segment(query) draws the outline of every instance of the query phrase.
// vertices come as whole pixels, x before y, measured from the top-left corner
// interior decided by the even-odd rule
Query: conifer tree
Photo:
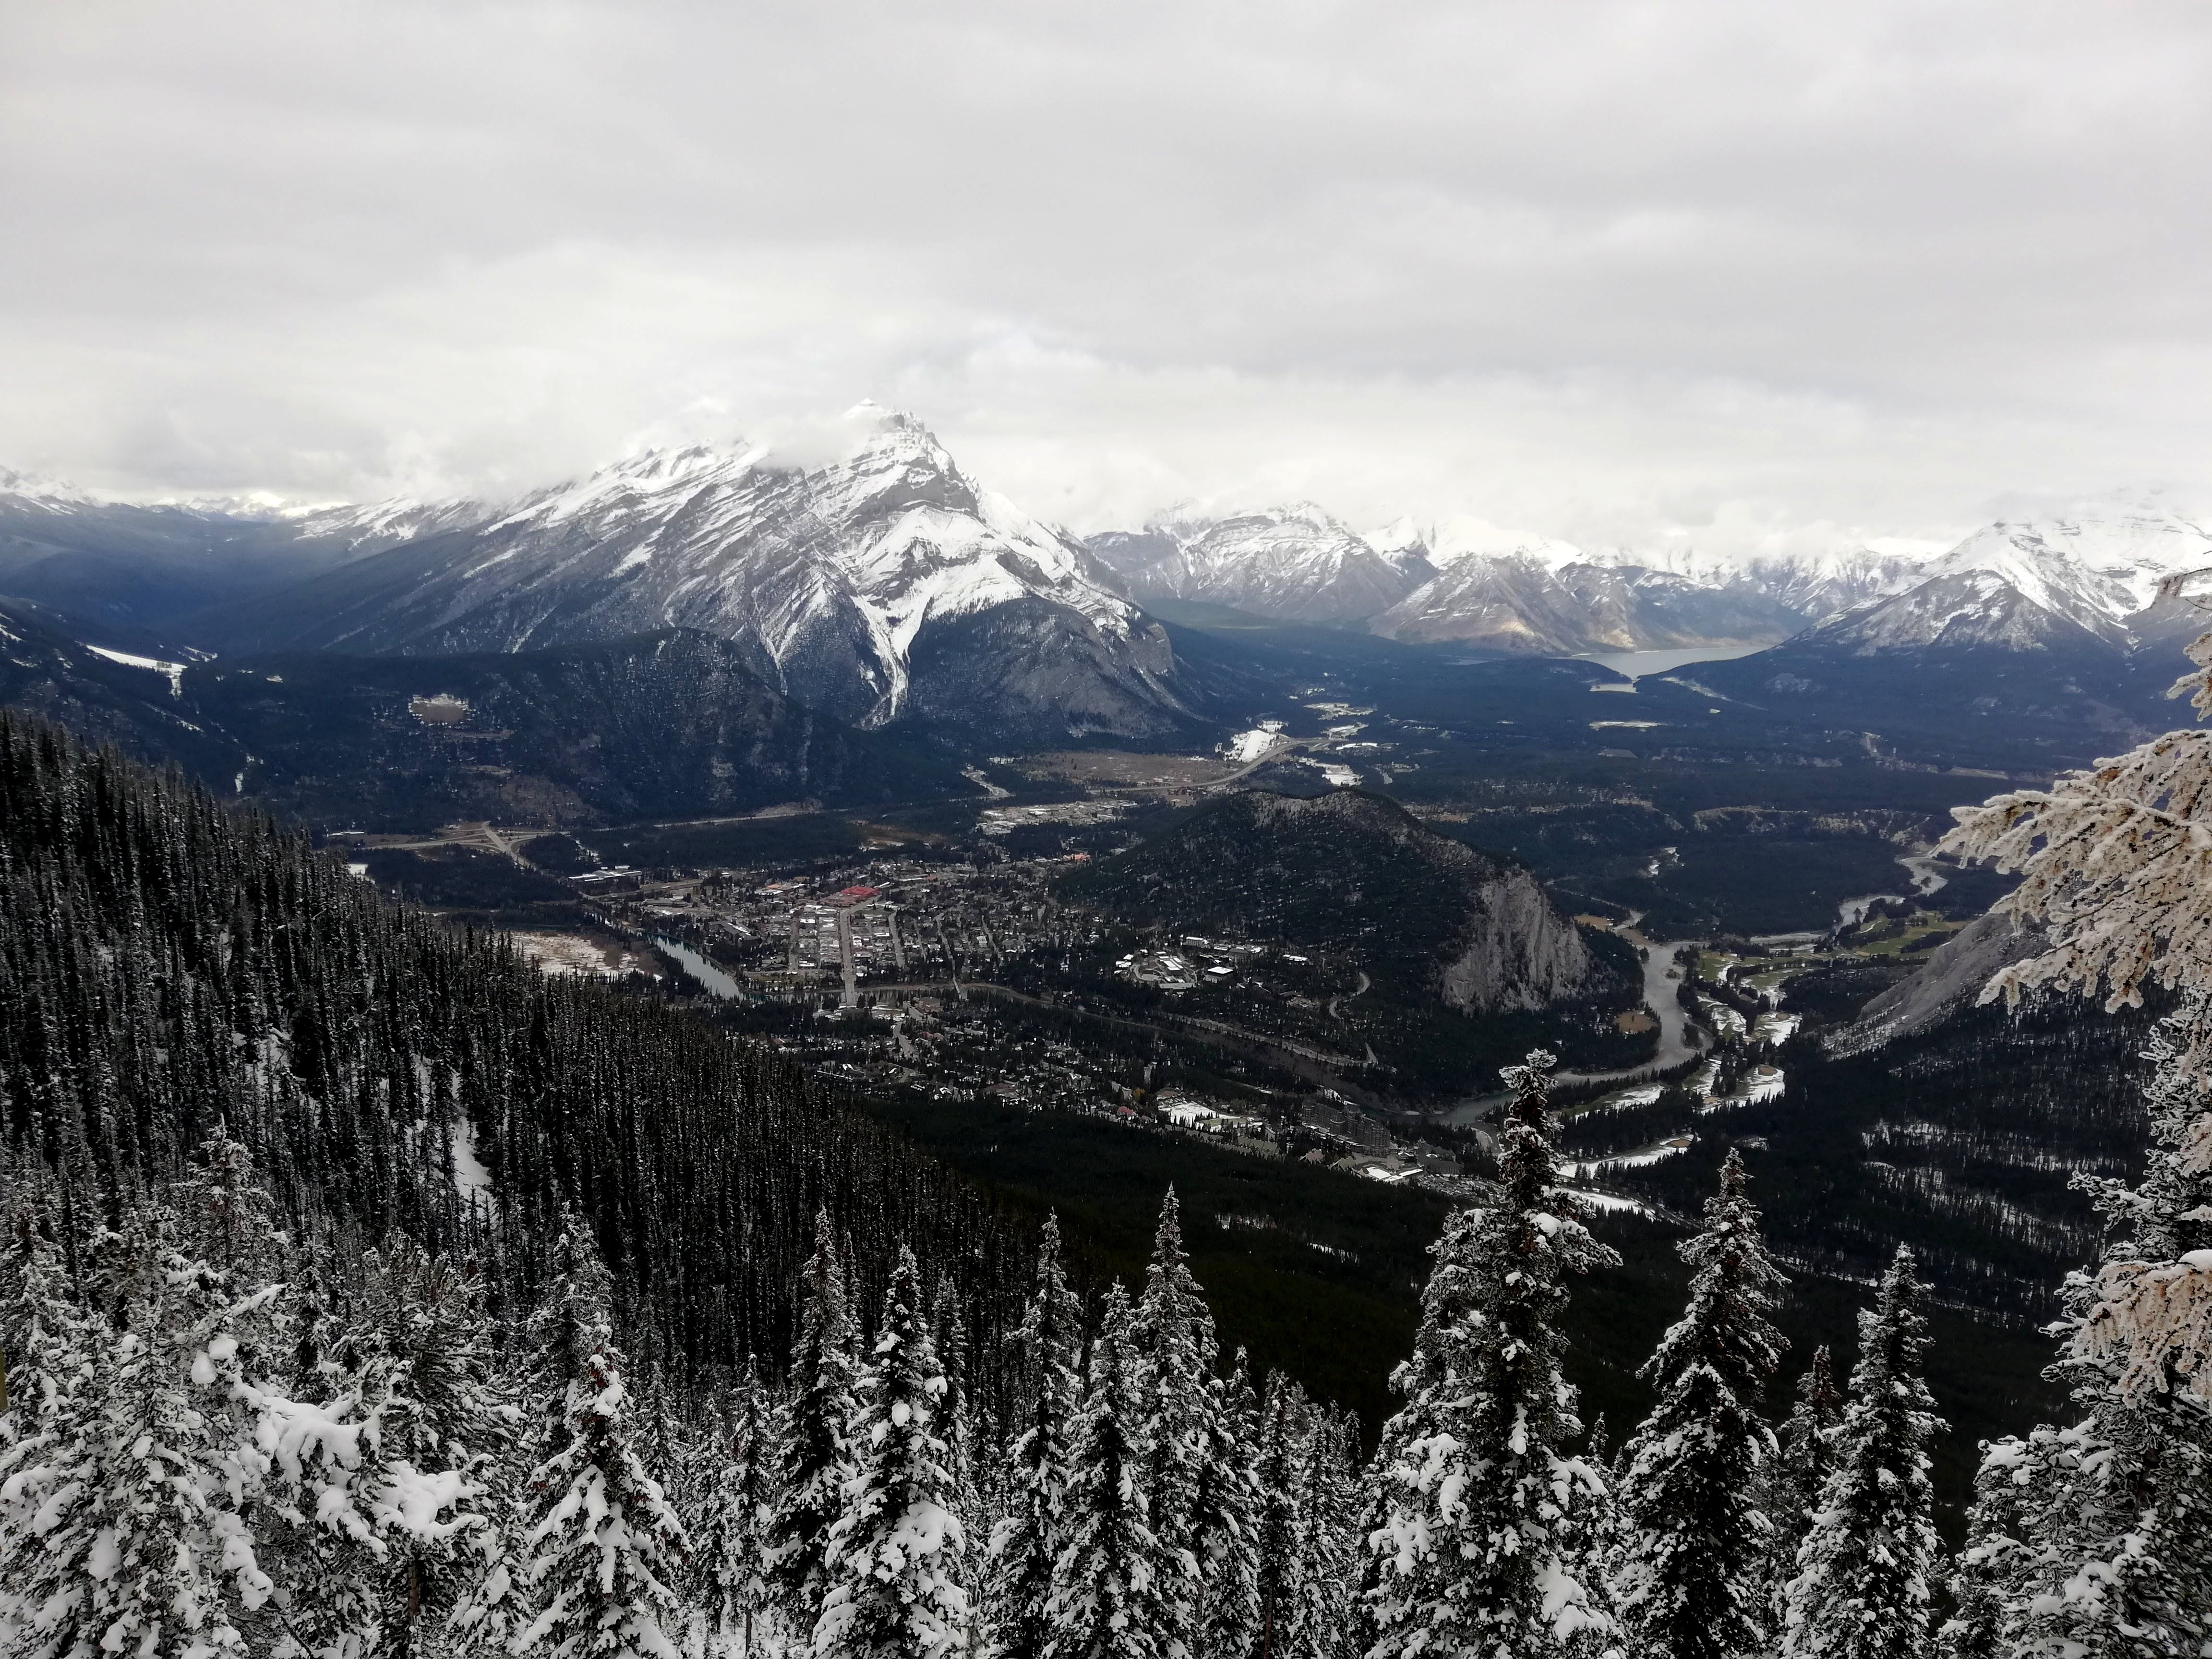
[[[484,1576],[483,1562],[506,1545],[508,1486],[520,1415],[492,1345],[480,1279],[448,1258],[432,1256],[410,1238],[398,1234],[374,1262],[370,1313],[383,1339],[365,1389],[375,1431],[375,1463],[368,1500],[372,1522],[390,1549],[383,1577],[383,1653],[408,1656],[438,1650],[438,1637]]]
[[[1081,1404],[1081,1304],[1066,1280],[1055,1212],[1046,1218],[1038,1252],[1034,1285],[1018,1339],[1024,1411],[1008,1454],[1007,1508],[993,1528],[989,1542],[990,1575],[982,1649],[993,1659],[1043,1659],[1053,1632],[1048,1615],[1054,1566],[1061,1544],[1073,1428]]]
[[[1253,1396],[1247,1357],[1240,1349],[1226,1376],[1207,1370],[1204,1407],[1198,1416],[1197,1483],[1193,1496],[1193,1540],[1197,1568],[1195,1607],[1190,1644],[1194,1653],[1242,1654],[1251,1648],[1259,1628],[1256,1537],[1261,1496],[1255,1464],[1258,1407]],[[1209,1316],[1206,1351],[1213,1349]]]
[[[1876,1307],[1859,1315],[1861,1352],[1835,1440],[1835,1462],[1787,1593],[1784,1651],[1791,1659],[1917,1659],[1927,1651],[1938,1554],[1927,1448],[1942,1425],[1922,1376],[1927,1325],[1920,1310],[1925,1296],[1910,1249],[1900,1247],[1882,1279]]]
[[[1558,1317],[1567,1297],[1566,1276],[1620,1260],[1587,1232],[1574,1198],[1559,1187],[1549,1133],[1547,1084],[1553,1057],[1539,1051],[1504,1074],[1516,1096],[1506,1121],[1495,1198],[1448,1223],[1425,1296],[1415,1354],[1393,1379],[1407,1401],[1385,1431],[1375,1471],[1367,1603],[1374,1627],[1373,1659],[1405,1659],[1442,1653],[1486,1659],[1539,1659],[1600,1637],[1613,1623],[1589,1554],[1589,1507],[1603,1488],[1601,1476],[1565,1449],[1581,1431],[1561,1370]]]
[[[1831,1350],[1825,1344],[1815,1349],[1805,1372],[1798,1379],[1796,1401],[1778,1438],[1777,1454],[1765,1481],[1763,1508],[1769,1523],[1766,1578],[1770,1615],[1773,1629],[1780,1630],[1784,1614],[1787,1585],[1795,1576],[1797,1553],[1808,1533],[1834,1462],[1835,1431],[1841,1421],[1844,1399],[1834,1381]]]
[[[1217,1347],[1212,1317],[1190,1269],[1183,1244],[1179,1200],[1170,1187],[1163,1203],[1144,1291],[1137,1304],[1132,1329],[1142,1405],[1143,1480],[1149,1504],[1149,1522],[1160,1557],[1163,1595],[1171,1611],[1167,1638],[1170,1652],[1188,1650],[1199,1618],[1200,1529],[1207,1520],[1198,1514],[1204,1455],[1216,1431],[1211,1418],[1215,1398],[1209,1388]]]
[[[1301,1652],[1316,1659],[1357,1659],[1362,1652],[1354,1589],[1358,1557],[1357,1530],[1359,1507],[1358,1432],[1356,1420],[1348,1413],[1332,1414],[1324,1410],[1316,1412],[1313,1431],[1307,1442],[1298,1526],[1297,1615],[1294,1625]]]
[[[843,1485],[843,1510],[832,1529],[824,1565],[831,1583],[811,1639],[814,1659],[931,1659],[966,1650],[969,1632],[969,1595],[965,1587],[966,1542],[957,1508],[950,1448],[941,1433],[949,1388],[932,1340],[917,1264],[910,1249],[903,1250],[891,1278],[874,1347],[856,1382],[854,1414],[848,1431],[851,1470]]]
[[[1125,1289],[1117,1283],[1109,1291],[1091,1358],[1085,1401],[1073,1435],[1062,1547],[1055,1568],[1048,1615],[1053,1632],[1047,1659],[1163,1659],[1170,1653],[1175,1611],[1164,1583],[1159,1547],[1149,1526],[1142,1444],[1131,1429],[1144,1419],[1137,1362],[1131,1344],[1132,1309]]]
[[[710,1590],[714,1632],[725,1646],[746,1659],[754,1656],[759,1624],[773,1595],[768,1576],[767,1534],[770,1514],[768,1460],[772,1452],[773,1424],[759,1382],[748,1375],[738,1383],[725,1403],[713,1481],[706,1498],[706,1514],[697,1529],[700,1565]]]
[[[525,1564],[519,1577],[535,1615],[514,1640],[517,1653],[541,1652],[555,1659],[674,1659],[684,1626],[684,1609],[674,1584],[689,1540],[659,1481],[647,1471],[636,1443],[639,1425],[612,1331],[608,1277],[580,1222],[571,1218],[555,1249],[560,1274],[537,1323],[550,1397],[544,1459],[530,1475],[526,1490]]]
[[[1297,1599],[1309,1565],[1303,1558],[1299,1480],[1299,1424],[1296,1385],[1279,1373],[1270,1373],[1261,1404],[1256,1443],[1255,1481],[1259,1495],[1253,1552],[1255,1620],[1249,1651],[1253,1659],[1281,1659],[1299,1650]]]
[[[89,1265],[100,1322],[87,1327],[85,1361],[66,1408],[49,1416],[50,1434],[36,1467],[12,1468],[0,1501],[11,1508],[36,1492],[44,1495],[28,1528],[37,1553],[27,1582],[11,1585],[29,1606],[37,1651],[71,1656],[105,1652],[244,1653],[256,1619],[277,1588],[259,1561],[261,1542],[249,1518],[266,1468],[241,1406],[240,1343],[252,1341],[270,1297],[265,1289],[235,1299],[228,1276],[182,1249],[177,1217],[163,1206],[125,1212],[122,1226],[95,1239]]]
[[[1784,1279],[1766,1252],[1741,1155],[1731,1148],[1722,1169],[1719,1193],[1706,1203],[1705,1229],[1680,1248],[1693,1271],[1687,1307],[1640,1373],[1658,1389],[1658,1400],[1624,1451],[1626,1470],[1618,1495],[1625,1541],[1618,1595],[1623,1617],[1642,1650],[1674,1659],[1730,1659],[1765,1651],[1768,1608],[1763,1575],[1768,1522],[1757,1506],[1759,1480],[1774,1445],[1759,1407],[1784,1342],[1768,1319]]]
[[[87,1619],[90,1597],[79,1525],[87,1498],[81,1483],[99,1473],[100,1389],[109,1377],[94,1367],[107,1336],[71,1291],[58,1244],[44,1236],[38,1224],[46,1218],[27,1207],[16,1214],[0,1315],[0,1359],[6,1363],[7,1410],[0,1414],[0,1634],[11,1650],[42,1656],[66,1654],[97,1638]]]
[[[853,1384],[855,1369],[854,1321],[830,1220],[825,1209],[816,1217],[815,1249],[804,1270],[800,1316],[789,1364],[789,1389],[776,1424],[775,1499],[768,1531],[773,1583],[794,1634],[805,1638],[815,1626],[828,1586],[825,1565],[830,1530],[843,1511],[842,1486],[848,1468],[847,1430],[854,1412]]]
[[[2116,1313],[2096,1277],[2076,1273],[2067,1283],[2066,1350],[2050,1374],[2069,1384],[2080,1419],[1985,1446],[1971,1532],[1956,1584],[1959,1610],[1945,1633],[1954,1652],[2196,1653],[2212,1635],[2212,1416],[2182,1376],[2144,1376],[2123,1345],[2096,1328]],[[2112,1230],[2106,1263],[2175,1261],[2212,1249],[2212,1162],[2192,1140],[2207,1115],[2208,1085],[2185,1059],[2192,1030],[2209,1018],[2204,994],[2193,992],[2160,1028],[2150,1048],[2153,1159],[2140,1184],[2086,1180]],[[2181,1351],[2166,1346],[2161,1363],[2174,1364]]]

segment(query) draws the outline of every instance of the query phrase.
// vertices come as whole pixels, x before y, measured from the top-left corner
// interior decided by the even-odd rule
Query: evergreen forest
[[[1056,1219],[1007,1207],[750,1042],[667,1006],[535,969],[507,941],[390,902],[295,832],[29,720],[0,718],[0,1654],[47,1659],[535,1655],[768,1659],[1532,1659],[2203,1655],[2212,1620],[2212,1012],[2177,915],[2203,899],[2187,834],[2135,836],[2118,866],[2100,835],[2207,758],[2203,744],[1998,801],[1959,830],[1965,853],[2012,860],[2052,929],[2044,989],[2173,994],[2150,1040],[2146,1172],[2093,1183],[2104,1242],[2062,1291],[2056,1375],[2072,1395],[2068,1420],[1985,1447],[1966,1547],[1947,1553],[1934,1521],[1928,1267],[1900,1248],[1869,1273],[1855,1360],[1788,1351],[1775,1321],[1786,1282],[1740,1157],[1711,1171],[1680,1312],[1643,1366],[1655,1403],[1638,1423],[1585,1422],[1564,1368],[1568,1301],[1620,1263],[1560,1181],[1549,1054],[1508,1066],[1494,1180],[1444,1221],[1381,1433],[1222,1342],[1168,1193],[1141,1279],[1095,1284]]]

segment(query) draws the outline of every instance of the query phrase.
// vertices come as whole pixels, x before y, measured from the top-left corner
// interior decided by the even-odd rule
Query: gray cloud
[[[2204,477],[2212,442],[2210,14],[2192,0],[2110,6],[1898,0],[1793,9],[1729,0],[1511,3],[769,4],[358,0],[17,2],[0,17],[0,460],[117,488],[331,495],[453,488],[498,491],[574,469],[672,426],[795,431],[863,396],[916,410],[989,482],[1083,526],[1129,519],[1172,501],[1314,496],[1357,520],[1459,514],[1596,542],[1684,533],[1708,544],[1955,532],[2004,493]]]

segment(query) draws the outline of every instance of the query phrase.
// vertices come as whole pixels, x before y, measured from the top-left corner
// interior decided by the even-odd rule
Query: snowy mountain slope
[[[234,647],[336,648],[356,653],[516,651],[686,627],[741,643],[754,669],[787,695],[840,719],[873,726],[913,714],[1036,738],[1161,733],[1189,720],[1166,633],[1111,587],[1112,577],[1071,538],[974,484],[921,423],[896,415],[872,417],[866,436],[844,459],[811,470],[778,465],[760,449],[728,453],[705,447],[649,451],[529,498],[484,525],[428,535],[289,591],[237,607],[217,620],[221,641]]]
[[[2149,499],[2122,495],[2075,512],[2032,521],[2000,521],[1978,531],[1922,570],[1914,585],[1829,619],[1807,641],[1859,654],[1968,647],[2022,651],[2131,650],[2148,635],[2163,635],[2159,586],[2167,578],[2212,566],[2212,532]]]
[[[478,503],[407,501],[293,509],[250,501],[142,503],[106,497],[70,486],[0,469],[0,591],[51,607],[80,624],[125,644],[173,637],[180,620],[202,609],[301,580],[356,558],[431,532],[492,516]]]
[[[1317,507],[1305,503],[1215,520],[1172,516],[1137,532],[1110,532],[1090,539],[1087,548],[1115,573],[1138,600],[1164,599],[1212,602],[1279,621],[1340,624],[1361,621],[1395,604],[1435,574],[1419,548],[1378,550]]]
[[[1369,631],[1409,643],[1452,641],[1485,649],[1560,654],[1780,640],[1802,626],[1805,617],[1747,584],[1722,585],[1626,563],[1577,561],[1558,565],[1546,551],[1462,557],[1391,609],[1369,619]]]

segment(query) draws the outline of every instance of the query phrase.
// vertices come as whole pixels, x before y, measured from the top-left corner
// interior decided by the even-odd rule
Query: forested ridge
[[[1576,1280],[1620,1265],[1559,1182],[1546,1054],[1511,1068],[1495,1182],[1444,1224],[1392,1415],[1368,1456],[1348,1416],[1223,1349],[1168,1195],[1142,1283],[1083,1294],[1051,1221],[1035,1232],[783,1067],[678,1012],[536,971],[505,944],[386,903],[290,831],[224,812],[202,792],[0,715],[0,1653],[43,1658],[525,1655],[842,1659],[1899,1659],[2201,1654],[2212,1634],[2212,1169],[2207,989],[2192,982],[2153,1043],[2146,1176],[2093,1186],[2111,1232],[2100,1268],[2069,1284],[2061,1368],[2079,1419],[1989,1448],[1965,1553],[1947,1560],[1933,1526],[1925,1281],[1909,1249],[1887,1260],[1844,1382],[1826,1352],[1791,1356],[1772,1320],[1784,1288],[1742,1160],[1731,1153],[1689,1239],[1687,1303],[1643,1370],[1656,1402],[1615,1450],[1564,1378],[1561,1316]],[[1778,1429],[1766,1398],[1792,1372],[1799,1404]]]
[[[454,931],[425,913],[390,904],[295,832],[256,814],[234,814],[177,775],[160,777],[0,713],[0,1098],[10,1146],[65,1172],[111,1215],[183,1172],[191,1149],[217,1123],[246,1147],[288,1225],[372,1241],[398,1229],[433,1250],[495,1251],[502,1284],[525,1297],[538,1284],[563,1206],[580,1212],[615,1276],[633,1342],[679,1371],[787,1348],[796,1278],[823,1207],[854,1244],[854,1270],[866,1296],[880,1295],[897,1238],[908,1238],[957,1284],[963,1307],[987,1320],[1024,1270],[1021,1237],[969,1188],[758,1048],[732,1043],[689,1018],[574,977],[542,975],[500,934]]]

